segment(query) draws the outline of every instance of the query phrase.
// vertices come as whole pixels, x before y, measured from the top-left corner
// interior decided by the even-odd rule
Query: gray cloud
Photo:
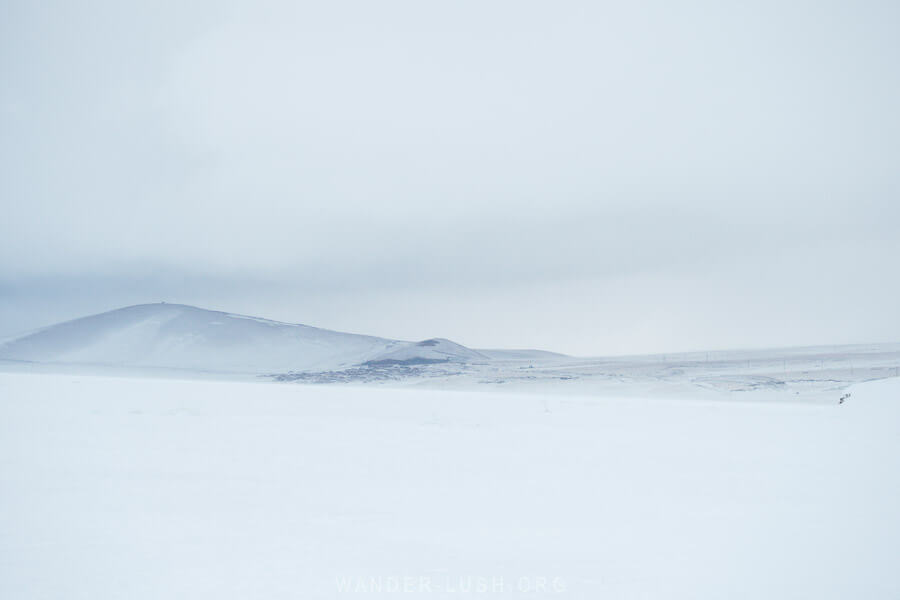
[[[4,6],[0,100],[3,218],[0,222],[0,335],[128,302],[168,299],[338,328],[411,338],[442,335],[479,345],[527,345],[583,353],[899,339],[897,218],[900,76],[895,68],[897,3],[711,3],[363,2],[311,3],[13,3]]]

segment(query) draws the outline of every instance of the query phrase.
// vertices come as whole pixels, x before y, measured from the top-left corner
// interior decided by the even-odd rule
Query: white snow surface
[[[90,600],[400,597],[548,597],[593,599],[682,598],[699,599],[900,598],[900,378],[854,385],[844,404],[757,402],[766,391],[749,391],[733,402],[680,399],[593,397],[545,392],[525,394],[94,376],[76,373],[6,373],[0,373],[0,598]]]

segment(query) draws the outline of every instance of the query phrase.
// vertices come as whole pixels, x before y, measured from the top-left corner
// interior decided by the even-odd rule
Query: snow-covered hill
[[[483,356],[449,340],[438,340],[415,343],[363,335],[352,334],[175,304],[159,303],[132,306],[50,326],[0,345],[0,359],[40,362],[171,368],[210,371],[261,373],[265,372],[338,369],[383,359],[414,360],[418,357],[427,362],[440,354],[442,360],[464,361]]]
[[[368,364],[421,364],[445,362],[459,362],[484,361],[489,358],[481,353],[446,339],[438,338],[433,338],[394,349],[368,362]]]

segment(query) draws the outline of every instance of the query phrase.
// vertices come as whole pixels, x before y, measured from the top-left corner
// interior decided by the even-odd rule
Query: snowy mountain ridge
[[[484,355],[449,340],[435,338],[418,343],[343,332],[178,304],[159,303],[130,306],[45,327],[0,344],[0,359],[46,363],[92,364],[135,367],[158,367],[196,370],[256,373],[340,369],[368,363],[420,364],[434,362],[464,362],[488,359]]]

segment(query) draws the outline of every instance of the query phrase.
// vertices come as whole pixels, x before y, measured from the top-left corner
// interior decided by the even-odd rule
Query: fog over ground
[[[536,347],[582,355],[900,340],[900,222],[899,4],[895,2],[259,2],[9,2],[0,7],[0,337],[122,305],[165,300],[343,330],[409,339],[444,336],[474,347]]]

